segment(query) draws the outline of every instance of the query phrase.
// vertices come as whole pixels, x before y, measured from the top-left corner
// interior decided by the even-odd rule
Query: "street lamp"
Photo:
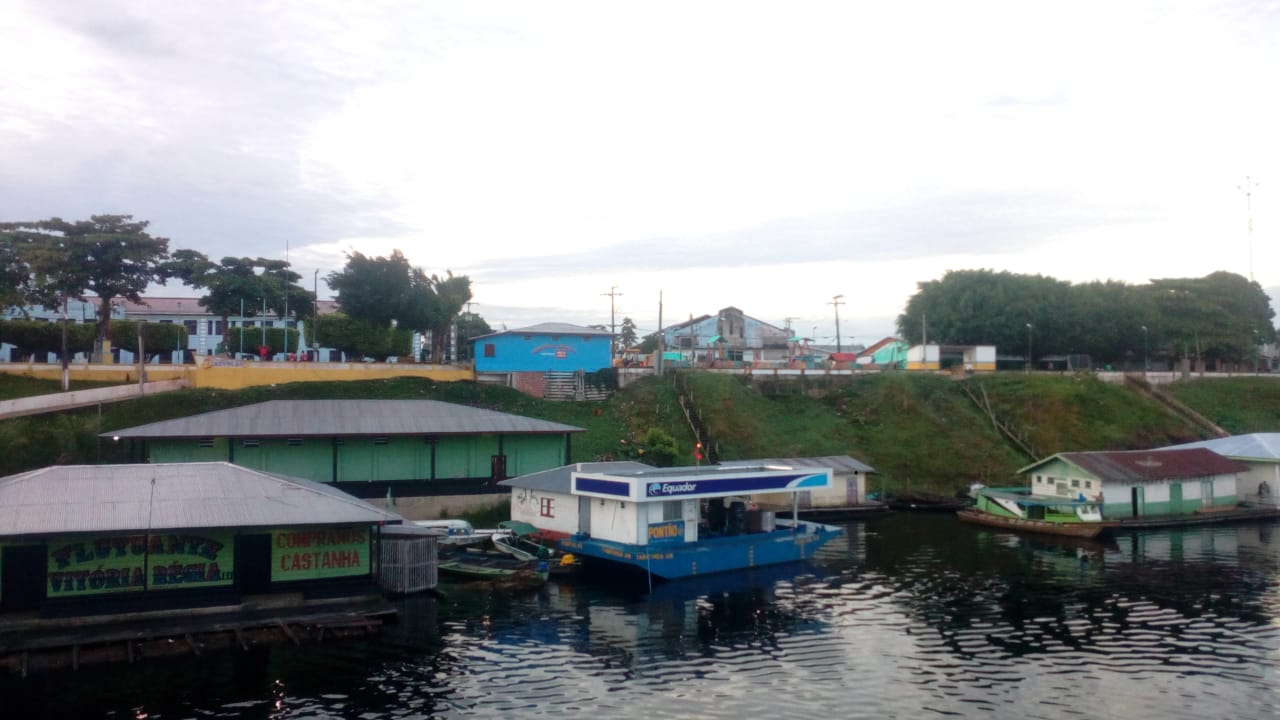
[[[1141,328],[1143,333],[1144,341],[1144,372],[1149,372],[1150,368],[1149,362],[1148,343],[1148,328],[1144,324]]]
[[[319,299],[318,294],[318,275],[319,269],[317,268],[314,273],[313,282],[313,291],[314,295],[313,310],[313,345],[315,349],[315,359],[319,361],[319,352],[320,346],[318,340],[318,303]]]
[[[1029,373],[1033,366],[1032,353],[1032,335],[1033,327],[1032,323],[1027,322],[1026,327],[1028,331],[1028,347],[1026,368]]]

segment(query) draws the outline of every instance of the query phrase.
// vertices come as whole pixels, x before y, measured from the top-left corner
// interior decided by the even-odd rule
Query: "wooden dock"
[[[33,614],[0,618],[0,666],[24,677],[34,672],[62,669],[77,669],[82,665],[109,662],[133,662],[176,655],[233,649],[247,650],[258,645],[287,642],[299,645],[374,633],[398,611],[381,595],[306,601],[294,596],[280,596],[229,606],[59,618],[40,617]]]

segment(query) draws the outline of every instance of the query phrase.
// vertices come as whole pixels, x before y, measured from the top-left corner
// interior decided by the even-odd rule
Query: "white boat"
[[[443,546],[459,547],[476,546],[489,542],[492,536],[501,531],[494,529],[475,529],[469,521],[462,519],[440,519],[412,521],[416,526],[437,530],[439,537],[439,543]]]

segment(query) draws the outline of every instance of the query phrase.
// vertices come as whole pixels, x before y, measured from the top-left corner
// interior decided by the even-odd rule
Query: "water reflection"
[[[375,639],[296,648],[283,646],[21,680],[0,679],[5,717],[93,717],[147,714],[153,717],[543,717],[547,718],[812,716],[903,717],[934,715],[993,718],[1275,717],[1280,708],[1276,670],[1280,663],[1280,541],[1271,525],[1225,526],[1151,532],[1095,543],[1005,533],[961,524],[951,517],[899,515],[849,524],[847,535],[823,548],[814,562],[649,586],[603,578],[554,583],[537,592],[513,594],[468,587],[449,587],[445,599],[404,599],[400,621]]]

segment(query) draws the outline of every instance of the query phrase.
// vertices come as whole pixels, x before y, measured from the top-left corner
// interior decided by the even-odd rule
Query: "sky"
[[[1274,2],[1027,2],[619,2],[240,1],[209,3],[7,0],[0,13],[0,222],[125,213],[150,222],[150,233],[210,256],[286,257],[323,300],[332,297],[322,280],[353,252],[385,257],[396,249],[428,273],[470,276],[476,311],[496,330],[547,322],[606,325],[631,317],[643,334],[726,306],[827,344],[850,344],[870,344],[896,331],[896,319],[921,282],[941,279],[948,270],[983,269],[1045,275],[1075,283],[1239,273],[1280,296],[1280,42],[1280,5]],[[196,294],[173,282],[157,294]]]

